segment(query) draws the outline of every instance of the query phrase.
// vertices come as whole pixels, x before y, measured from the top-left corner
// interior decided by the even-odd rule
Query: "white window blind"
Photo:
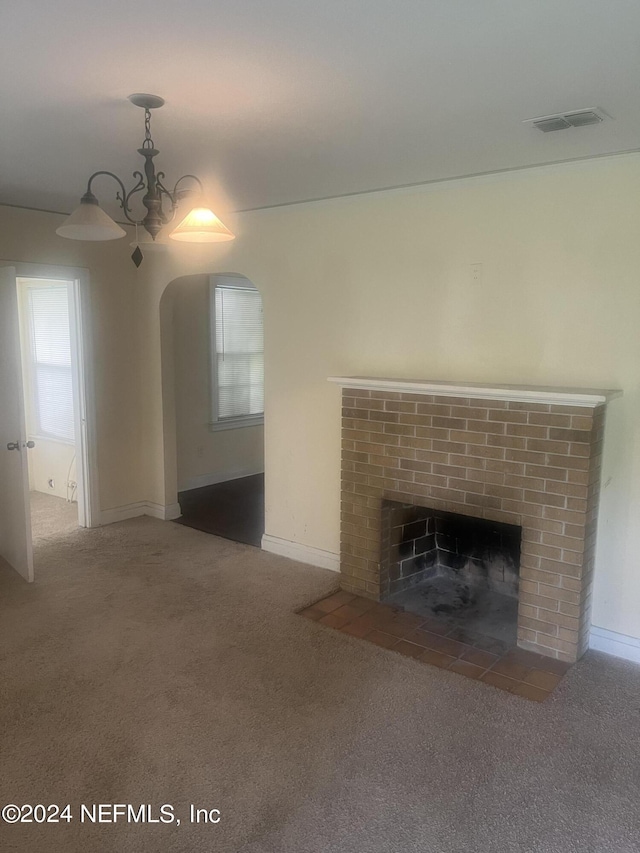
[[[69,307],[67,284],[55,285],[29,286],[27,290],[27,301],[32,374],[33,410],[37,435],[74,442],[74,418],[70,339]]]
[[[263,414],[264,405],[263,313],[261,296],[255,288],[218,282],[215,287],[215,359],[214,420],[251,418]]]

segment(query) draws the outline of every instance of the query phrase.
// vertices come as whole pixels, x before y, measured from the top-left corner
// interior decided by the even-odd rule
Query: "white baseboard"
[[[589,648],[599,651],[635,662],[640,664],[640,638],[636,638],[617,633],[609,630],[592,626],[590,631],[589,644]]]
[[[146,505],[144,501],[104,510],[100,514],[100,522],[101,526],[117,522],[144,515]]]
[[[263,550],[301,562],[333,571],[340,572],[340,559],[338,554],[266,534],[262,536],[261,546]]]
[[[199,475],[194,477],[188,478],[185,483],[179,487],[178,492],[187,491],[198,488],[238,479],[263,473],[264,469],[262,467],[258,470],[251,468],[237,469],[230,471]]]
[[[181,513],[180,507],[178,503],[166,506],[151,502],[146,502],[142,501],[102,511],[100,515],[100,524],[102,526],[136,517],[145,516],[149,516],[163,520],[172,520],[180,517]]]
[[[163,520],[173,520],[179,518],[181,515],[181,511],[179,503],[175,503],[170,505],[162,505],[152,502],[145,502],[145,513],[143,514]]]

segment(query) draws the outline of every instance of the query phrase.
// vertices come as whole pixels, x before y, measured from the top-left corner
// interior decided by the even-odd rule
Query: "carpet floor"
[[[76,503],[71,503],[59,497],[32,490],[30,494],[30,503],[32,534],[33,541],[36,548],[42,540],[56,539],[76,532],[78,528],[78,507]],[[42,554],[42,548],[40,552],[35,551],[34,555]]]
[[[96,530],[61,531],[36,542],[37,583],[28,586],[6,566],[0,567],[0,804],[71,804],[72,821],[53,824],[0,824],[0,850],[24,853],[201,853],[319,853],[486,853],[637,853],[640,834],[640,667],[592,652],[575,665],[545,704],[535,704],[444,670],[432,668],[295,615],[296,611],[337,587],[337,575],[174,524],[142,517]],[[100,803],[149,804],[156,819],[162,804],[172,804],[181,824],[81,823],[80,806]],[[217,825],[189,822],[190,804],[222,813]]]

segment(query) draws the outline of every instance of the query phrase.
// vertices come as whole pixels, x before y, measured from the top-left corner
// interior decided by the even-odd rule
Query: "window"
[[[260,292],[245,278],[229,276],[214,276],[211,281],[212,395],[212,429],[222,429],[263,423],[264,401],[263,313]]]
[[[26,288],[26,305],[31,381],[31,407],[36,435],[69,442],[75,442],[71,355],[68,289],[66,283],[46,284],[33,283]]]

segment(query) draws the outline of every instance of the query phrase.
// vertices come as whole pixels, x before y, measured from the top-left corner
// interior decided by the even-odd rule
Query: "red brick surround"
[[[347,591],[381,601],[388,593],[388,573],[381,565],[381,519],[383,498],[522,526],[522,543],[517,641],[521,647],[570,662],[577,660],[587,649],[588,641],[605,405],[593,407],[427,395],[418,393],[344,388],[342,406],[341,585]]]

